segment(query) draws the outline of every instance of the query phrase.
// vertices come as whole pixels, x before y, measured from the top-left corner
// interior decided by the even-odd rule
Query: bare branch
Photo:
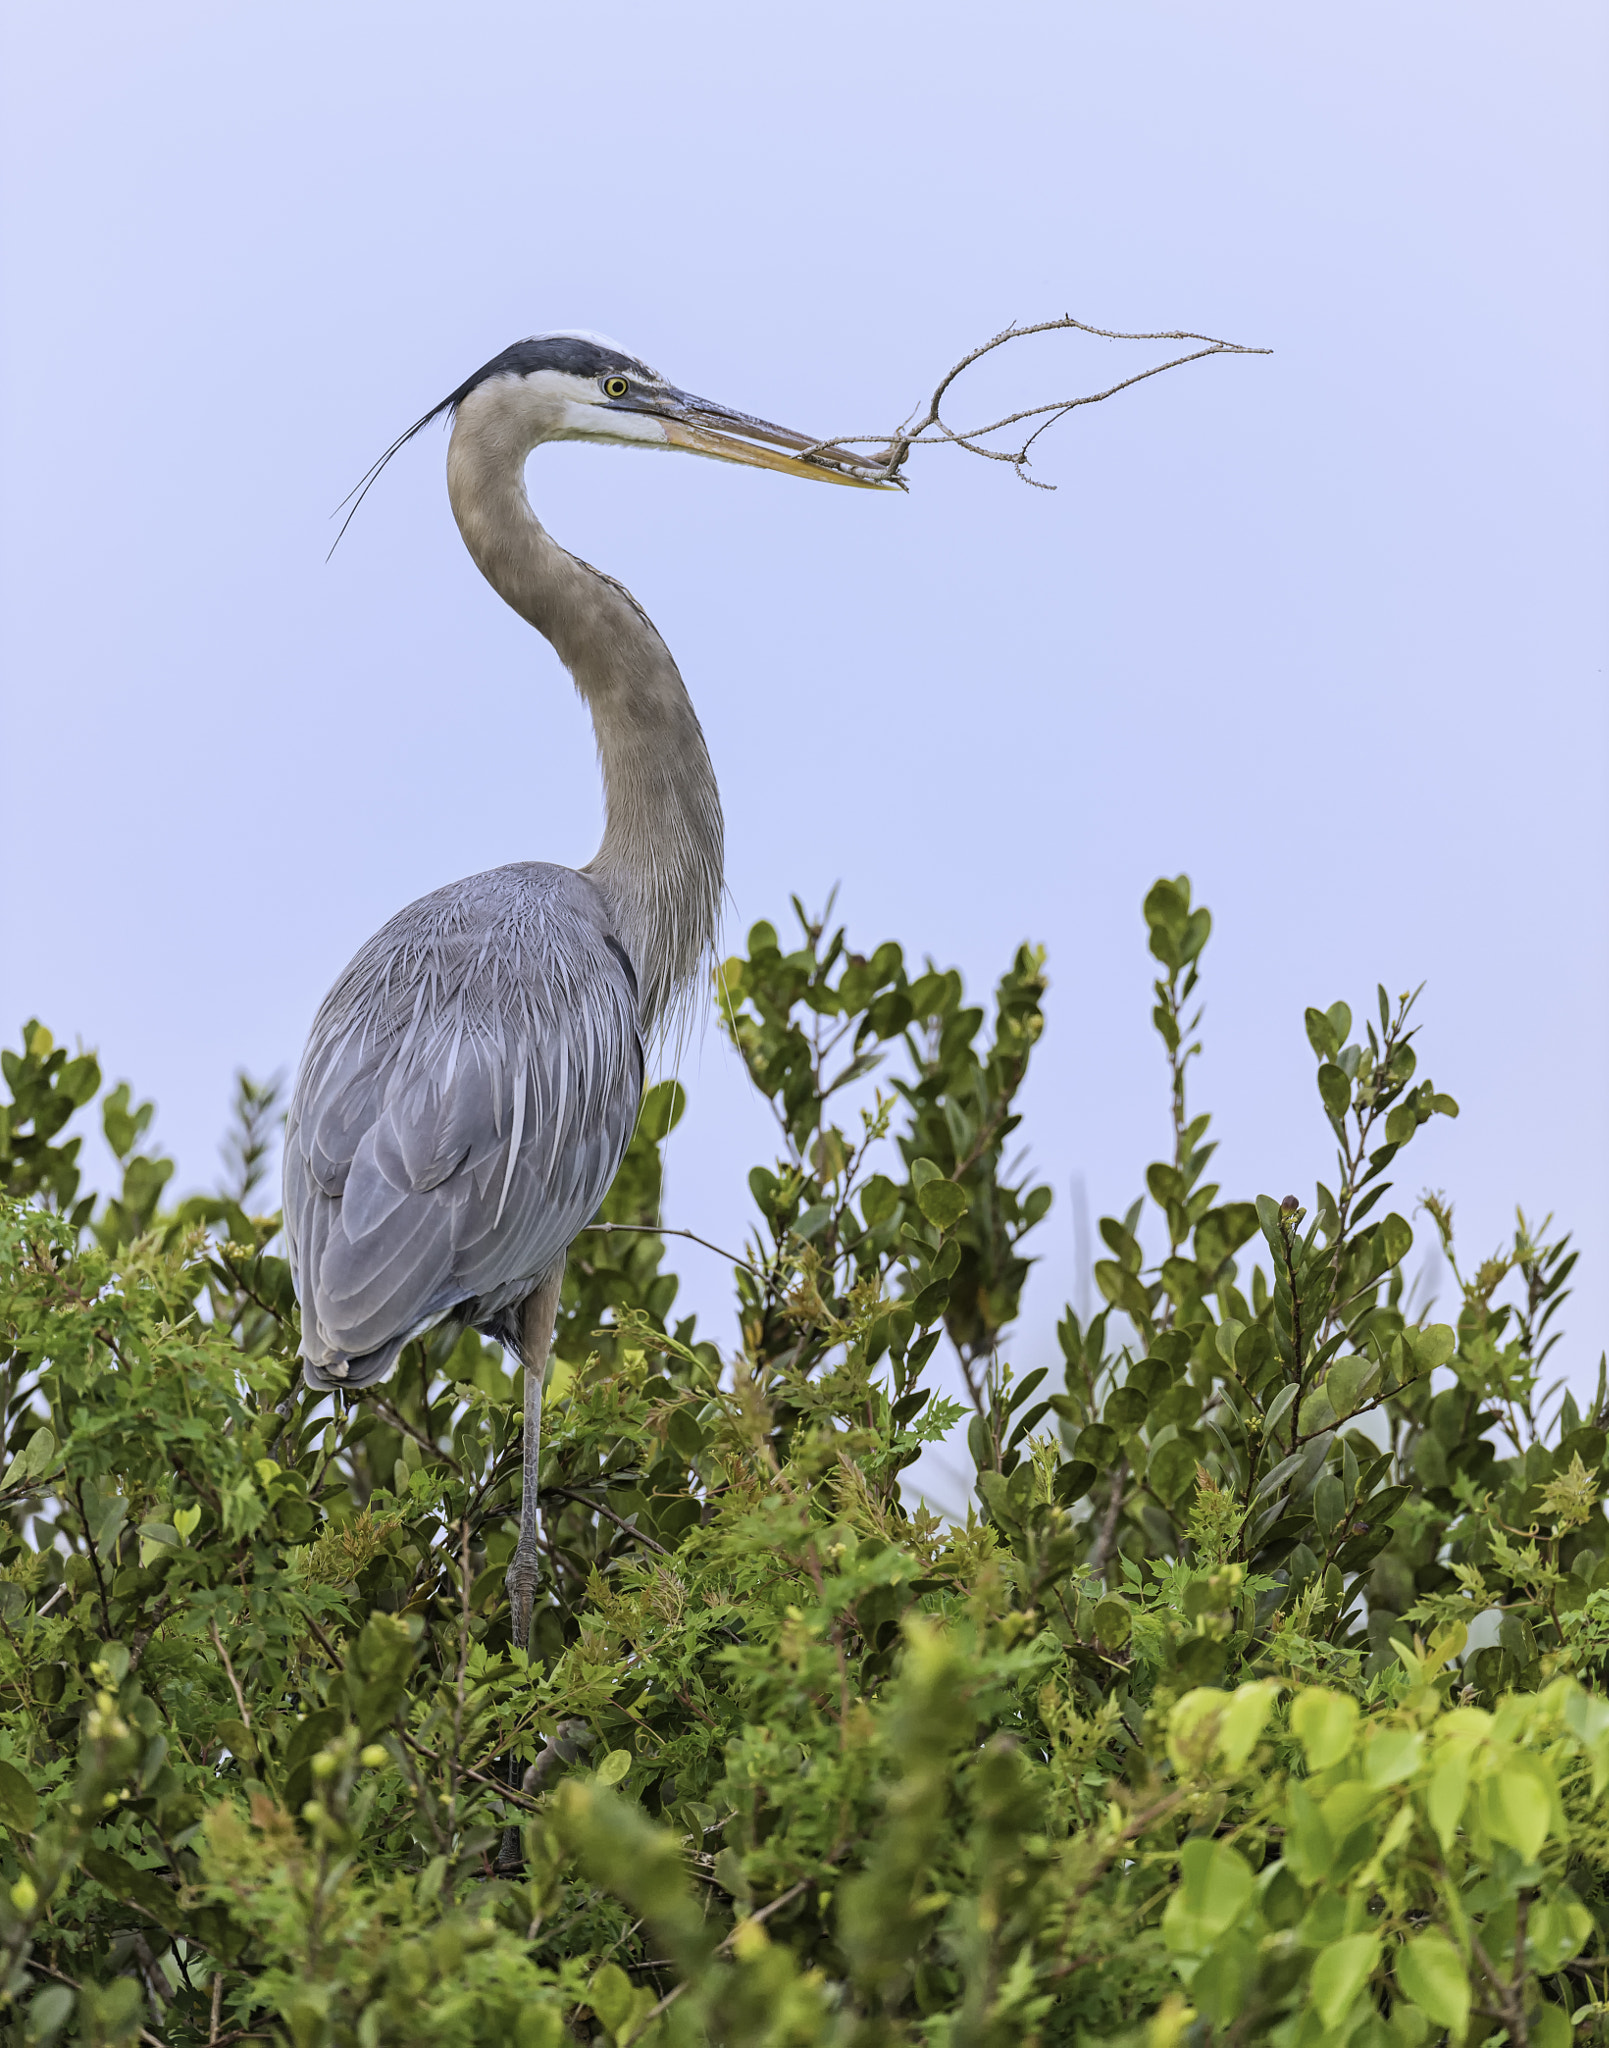
[[[805,456],[850,446],[880,443],[881,479],[900,482],[899,473],[912,447],[954,444],[984,458],[1011,465],[1021,480],[1039,489],[1056,489],[1026,474],[1031,447],[1041,434],[1077,408],[1101,402],[1140,382],[1188,363],[1219,354],[1268,355],[1273,351],[1181,330],[1132,333],[1101,329],[1067,315],[1021,327],[1015,322],[960,359],[941,379],[919,420],[912,415],[894,434],[834,435],[802,452]],[[948,391],[965,370],[1005,343],[1034,334],[1069,329],[1110,340],[1196,342],[1202,346],[1126,377],[1101,390],[1012,412],[986,425],[962,432],[945,424],[940,411]],[[1018,449],[1001,449],[979,445],[988,437],[1032,419],[1039,422]]]
[[[214,1647],[227,1677],[236,1702],[242,1725],[250,1732],[252,1725],[250,1710],[214,1618],[209,1618],[209,1629]]]
[[[601,1221],[588,1225],[588,1231],[599,1234],[620,1233],[679,1237],[696,1243],[762,1280],[768,1277],[746,1261],[690,1230],[662,1225],[638,1225]]]

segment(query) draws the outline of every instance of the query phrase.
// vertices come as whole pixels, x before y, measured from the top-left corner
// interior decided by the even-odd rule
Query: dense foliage
[[[1101,1313],[1060,1324],[1060,1365],[1015,1373],[1005,1356],[1046,1191],[1009,1164],[1046,987],[1039,957],[1019,951],[985,1016],[953,973],[913,972],[892,943],[865,957],[809,919],[792,951],[764,924],[719,975],[722,1015],[778,1123],[779,1158],[750,1175],[757,1220],[735,1276],[742,1345],[728,1356],[677,1321],[658,1212],[661,1142],[682,1108],[675,1084],[656,1087],[600,1222],[574,1250],[549,1390],[541,1482],[548,1572],[529,1654],[510,1643],[503,1579],[519,1495],[517,1385],[499,1349],[450,1328],[410,1347],[393,1382],[348,1402],[298,1389],[296,1313],[272,1217],[255,1213],[275,1102],[243,1082],[232,1192],[162,1207],[171,1167],[139,1152],[151,1115],[121,1086],[100,1101],[124,1182],[114,1199],[82,1197],[71,1119],[101,1092],[99,1066],[28,1024],[0,1108],[0,1351],[6,1432],[0,1522],[0,2038],[9,2043],[565,2044],[998,2048],[1114,2039],[1406,2048],[1438,2040],[1598,2040],[1609,1998],[1609,1710],[1599,1693],[1609,1634],[1604,1385],[1588,1414],[1542,1377],[1573,1254],[1530,1229],[1464,1277],[1444,1200],[1421,1200],[1459,1291],[1452,1323],[1415,1312],[1403,1275],[1415,1234],[1388,1180],[1422,1123],[1457,1106],[1418,1072],[1409,1000],[1306,1012],[1337,1168],[1312,1202],[1225,1199],[1186,1091],[1207,918],[1181,877],[1145,900],[1174,1137],[1127,1216],[1102,1222]],[[932,1514],[902,1478],[930,1441],[968,1444],[977,1492],[964,1524]],[[938,1346],[959,1357],[967,1406],[934,1394]]]

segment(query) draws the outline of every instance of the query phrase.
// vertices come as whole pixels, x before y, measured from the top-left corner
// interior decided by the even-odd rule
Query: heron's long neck
[[[599,752],[606,805],[606,826],[600,847],[585,871],[603,892],[639,979],[643,1027],[650,1030],[707,958],[715,935],[723,872],[723,824],[716,782],[699,723],[674,661],[656,629],[622,586],[561,549],[539,524],[526,496],[522,472],[529,443],[459,417],[448,455],[450,501],[469,552],[497,593],[551,642],[590,709]]]

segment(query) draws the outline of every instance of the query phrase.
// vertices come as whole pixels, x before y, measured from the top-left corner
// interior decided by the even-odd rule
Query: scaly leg
[[[506,1577],[511,1607],[514,1645],[529,1649],[534,1596],[540,1575],[538,1539],[538,1487],[543,1393],[564,1270],[563,1260],[523,1305],[520,1347],[524,1371],[524,1394],[522,1494],[518,1540]]]
[[[534,1596],[540,1575],[538,1541],[538,1487],[543,1393],[563,1274],[563,1261],[523,1304],[520,1347],[524,1374],[524,1400],[521,1510],[517,1545],[506,1576],[511,1606],[513,1642],[529,1650]],[[498,1875],[516,1875],[522,1865],[521,1828],[515,1821],[504,1828],[497,1864]],[[516,1787],[522,1778],[519,1761],[508,1759],[509,1782]]]

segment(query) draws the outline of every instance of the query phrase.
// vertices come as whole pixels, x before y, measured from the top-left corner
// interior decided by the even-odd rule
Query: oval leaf
[[[0,1761],[0,1822],[18,1833],[30,1833],[37,1823],[39,1808],[37,1795],[28,1779],[11,1764]]]
[[[1471,1993],[1467,1972],[1454,1944],[1438,1930],[1431,1929],[1403,1943],[1394,1960],[1396,1979],[1405,1996],[1428,2016],[1436,2026],[1446,2028],[1456,2040],[1467,2028],[1471,2002]]]

